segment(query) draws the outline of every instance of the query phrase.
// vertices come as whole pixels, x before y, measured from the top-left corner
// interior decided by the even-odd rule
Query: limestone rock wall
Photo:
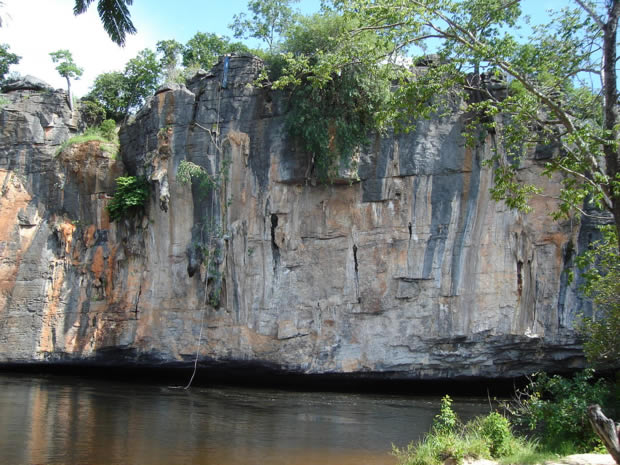
[[[77,128],[70,112],[45,113],[46,104],[61,109],[60,95],[33,94],[27,104],[17,91],[6,95],[13,101],[2,110],[0,257],[0,362],[77,360],[151,364],[182,364],[194,359],[203,321],[200,362],[261,363],[284,370],[309,373],[378,373],[407,379],[463,376],[506,377],[540,369],[577,367],[583,362],[573,329],[575,314],[587,308],[565,277],[575,253],[585,246],[594,230],[588,223],[555,223],[547,214],[555,206],[550,198],[536,198],[532,215],[521,215],[489,199],[492,171],[481,163],[490,157],[494,141],[491,134],[475,149],[466,148],[462,134],[466,116],[460,113],[419,123],[411,134],[378,138],[360,153],[357,174],[344,171],[335,184],[321,185],[313,181],[311,160],[287,138],[284,127],[285,98],[253,84],[263,63],[252,57],[231,57],[225,72],[223,61],[185,86],[164,86],[121,132],[122,162],[108,158],[96,145],[52,155],[57,142]],[[148,177],[153,190],[144,217],[110,223],[105,210],[116,177],[124,172]],[[202,166],[219,184],[211,191],[179,182],[176,171],[183,160]],[[521,174],[558,190],[557,180],[539,179],[541,154],[533,152]]]

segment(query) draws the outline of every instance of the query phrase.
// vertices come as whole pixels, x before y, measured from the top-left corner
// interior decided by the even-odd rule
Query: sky
[[[72,89],[77,96],[85,96],[96,76],[104,72],[122,70],[126,62],[144,48],[155,49],[156,41],[173,38],[184,44],[197,32],[210,32],[222,35],[232,35],[227,26],[232,22],[233,15],[245,11],[247,0],[177,0],[173,2],[166,0],[135,0],[130,10],[132,20],[138,31],[136,35],[129,35],[126,46],[122,48],[112,43],[102,27],[96,9],[96,0],[85,14],[75,17],[72,12],[74,0],[5,0],[4,14],[9,16],[0,31],[0,42],[9,44],[11,52],[22,57],[19,65],[14,65],[9,69],[24,75],[30,74],[42,79],[55,88],[66,88],[66,80],[59,76],[48,54],[61,48],[70,50],[77,65],[84,69],[84,75],[78,80],[72,82]],[[318,10],[319,0],[302,0],[301,8],[305,13]]]
[[[184,44],[197,32],[207,32],[231,36],[231,32],[227,27],[232,21],[233,15],[245,11],[247,0],[148,0],[135,0],[130,8],[131,18],[138,31],[137,35],[129,35],[124,49],[113,44],[103,29],[96,10],[96,0],[85,14],[75,17],[72,12],[74,0],[4,0],[5,5],[3,11],[6,21],[0,29],[0,43],[9,43],[10,51],[22,57],[19,65],[11,66],[11,71],[16,71],[23,75],[30,74],[42,79],[56,88],[64,88],[67,82],[59,76],[48,54],[61,48],[71,50],[75,62],[85,70],[81,79],[72,83],[73,92],[78,96],[86,95],[96,76],[104,72],[122,70],[126,62],[144,48],[155,49],[156,41],[173,38]],[[535,18],[544,15],[545,9],[569,4],[567,0],[523,0],[524,9]],[[319,9],[320,0],[301,0],[296,6],[304,13],[311,13]]]

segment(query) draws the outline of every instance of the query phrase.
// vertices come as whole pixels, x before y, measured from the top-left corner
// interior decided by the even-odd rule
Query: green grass
[[[449,458],[460,464],[466,459],[489,459],[497,461],[502,465],[527,465],[542,464],[546,461],[560,458],[577,452],[575,445],[567,441],[553,448],[549,446],[524,437],[515,435],[508,419],[496,412],[476,418],[464,424],[458,418],[451,407],[451,399],[446,395],[441,402],[441,411],[435,418],[430,431],[423,439],[402,449],[393,448],[393,453],[396,457],[399,465],[442,465]]]
[[[113,129],[107,128],[104,125],[108,120],[98,127],[86,129],[83,134],[80,134],[73,137],[62,143],[60,147],[57,150],[55,155],[57,156],[70,146],[83,144],[93,141],[101,142],[101,148],[103,152],[109,154],[111,159],[117,160],[117,158],[120,145],[119,142],[118,137]]]

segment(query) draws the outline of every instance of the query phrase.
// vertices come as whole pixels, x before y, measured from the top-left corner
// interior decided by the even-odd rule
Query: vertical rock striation
[[[224,83],[223,62],[182,86],[163,86],[121,132],[122,162],[110,159],[95,146],[81,146],[54,157],[54,147],[78,126],[59,94],[20,90],[8,93],[11,103],[3,108],[0,165],[3,185],[0,236],[0,359],[3,363],[72,360],[94,363],[185,364],[194,357],[204,316],[201,362],[259,363],[294,372],[382,374],[399,378],[508,377],[543,369],[579,367],[583,359],[573,328],[576,313],[586,308],[565,277],[575,254],[588,243],[595,228],[587,224],[556,223],[546,214],[556,206],[551,198],[535,198],[533,215],[521,215],[489,199],[493,172],[482,163],[491,156],[494,142],[491,134],[475,149],[466,148],[462,134],[467,116],[459,112],[429,121],[418,121],[414,132],[378,138],[359,155],[358,173],[345,173],[332,185],[317,184],[311,177],[311,160],[288,139],[284,127],[285,97],[253,84],[263,64],[256,57],[232,56]],[[125,172],[148,177],[152,190],[145,217],[110,223],[105,209],[115,178]],[[184,160],[198,165],[219,182],[211,191],[178,182],[177,169]],[[544,178],[535,152],[522,169],[522,176],[557,191],[558,181]]]

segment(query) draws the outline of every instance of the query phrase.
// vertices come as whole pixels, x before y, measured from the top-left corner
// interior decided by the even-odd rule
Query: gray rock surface
[[[82,147],[53,157],[56,144],[79,125],[63,103],[64,94],[31,94],[29,101],[20,101],[19,92],[8,94],[14,102],[2,109],[0,165],[3,185],[0,237],[0,363],[76,360],[145,363],[188,363],[195,355],[204,316],[200,362],[261,363],[291,372],[380,374],[394,378],[509,377],[543,369],[568,370],[582,365],[582,353],[573,329],[576,314],[587,308],[565,276],[592,235],[576,222],[556,223],[546,214],[556,206],[550,197],[534,199],[535,214],[523,215],[489,199],[493,172],[481,162],[491,157],[492,135],[474,149],[467,148],[461,135],[467,116],[459,113],[418,123],[412,134],[378,138],[360,153],[357,174],[342,170],[339,182],[325,186],[308,177],[310,158],[288,140],[284,127],[286,101],[281,94],[253,85],[263,64],[258,58],[231,57],[226,88],[222,88],[223,63],[189,81],[189,86],[162,87],[121,132],[122,162],[109,159],[96,147]],[[105,207],[113,190],[113,179],[124,171],[149,178],[151,194],[144,217],[110,224]],[[177,171],[182,161],[191,161],[219,180],[217,189],[209,191],[178,182]],[[551,193],[560,189],[557,180],[539,177],[543,167],[533,154],[521,172],[523,178],[546,184]]]
[[[52,91],[53,89],[48,83],[34,76],[30,75],[26,75],[17,79],[9,80],[3,84],[2,89],[3,92],[9,92],[17,90],[36,90],[41,91],[43,90]]]

